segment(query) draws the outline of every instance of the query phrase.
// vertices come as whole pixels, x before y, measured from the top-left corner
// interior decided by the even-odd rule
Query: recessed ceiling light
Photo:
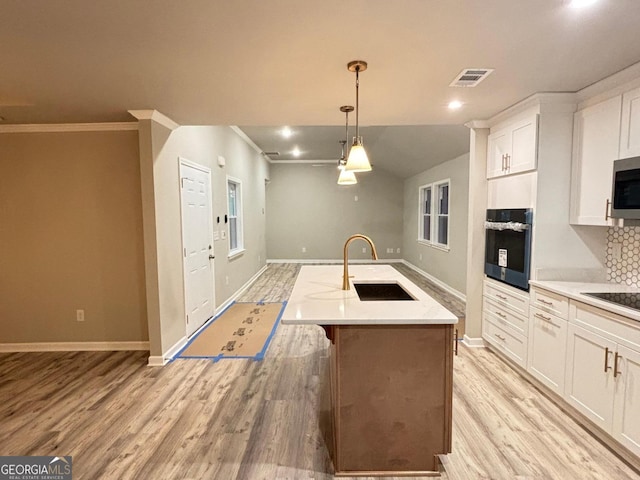
[[[298,157],[301,155],[301,152],[298,147],[295,147],[291,152],[293,156]]]
[[[576,8],[580,8],[588,6],[594,4],[598,0],[571,0],[570,7]]]
[[[291,137],[293,133],[291,129],[287,126],[286,126],[281,129],[281,134],[284,138],[288,138]]]
[[[461,108],[463,104],[461,102],[457,100],[453,100],[448,104],[448,108],[453,110]]]

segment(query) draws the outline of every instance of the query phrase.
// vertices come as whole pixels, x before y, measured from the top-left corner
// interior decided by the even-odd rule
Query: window
[[[449,211],[450,189],[450,181],[449,179],[420,187],[420,205],[419,236],[418,241],[434,246],[448,249],[449,243]]]
[[[240,181],[227,177],[228,209],[228,224],[229,246],[229,256],[239,253],[243,250],[242,210],[242,206],[241,185]]]

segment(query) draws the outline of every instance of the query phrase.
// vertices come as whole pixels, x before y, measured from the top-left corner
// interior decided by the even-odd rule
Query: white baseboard
[[[224,310],[232,303],[252,285],[262,274],[267,269],[267,265],[265,265],[230,297],[215,309],[215,313],[214,317]],[[266,262],[269,263],[269,261]]]
[[[484,341],[482,338],[478,338],[470,337],[465,334],[463,337],[463,341],[462,342],[465,346],[473,348],[483,348],[486,346]]]
[[[232,303],[254,283],[263,272],[267,269],[267,265],[265,265],[239,289],[230,297],[215,309],[214,315],[197,330],[192,336],[208,326],[211,321],[221,312],[223,311]],[[148,366],[163,366],[171,360],[187,343],[189,339],[185,335],[177,342],[160,356],[148,356]]]
[[[33,352],[88,351],[149,351],[149,341],[123,341],[121,342],[53,342],[31,343],[4,343],[0,344],[0,352],[4,353],[25,352]]]
[[[182,338],[171,347],[161,356],[148,356],[148,366],[163,366],[167,363],[187,344],[188,340],[187,336],[183,336]]]
[[[430,274],[407,261],[403,259],[401,262],[405,265],[418,273],[422,275],[449,293],[453,295],[462,301],[466,302],[466,295],[458,291]]]
[[[314,264],[343,264],[343,259],[268,259],[267,264],[280,263]],[[349,264],[360,264],[379,263],[383,264],[392,263],[403,263],[404,259],[385,259],[387,258],[375,260],[369,259],[349,259]]]

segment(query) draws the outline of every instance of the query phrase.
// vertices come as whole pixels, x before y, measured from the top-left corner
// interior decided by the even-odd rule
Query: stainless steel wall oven
[[[529,290],[530,263],[531,257],[531,242],[533,213],[532,209],[488,209],[485,224],[486,235],[485,254],[485,272],[487,276],[524,290]]]

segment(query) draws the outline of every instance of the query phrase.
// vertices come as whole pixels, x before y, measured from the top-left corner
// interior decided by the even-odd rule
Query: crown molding
[[[138,126],[137,122],[112,122],[110,123],[88,123],[66,124],[24,124],[0,125],[0,133],[37,133],[72,132],[105,131],[127,131],[138,130]]]
[[[128,112],[138,120],[152,120],[160,124],[173,131],[180,126],[180,125],[165,115],[156,110],[128,110]]]
[[[259,154],[263,156],[267,161],[272,162],[272,160],[252,141],[240,127],[231,124],[230,128],[240,137],[253,149]]]
[[[514,116],[529,110],[537,109],[537,113],[550,112],[576,112],[578,100],[577,94],[573,92],[553,92],[547,93],[543,92],[534,94],[505,109],[487,120],[486,124],[490,127],[510,119]]]
[[[309,160],[304,160],[270,160],[270,163],[277,164],[337,164],[338,160],[325,159]]]

